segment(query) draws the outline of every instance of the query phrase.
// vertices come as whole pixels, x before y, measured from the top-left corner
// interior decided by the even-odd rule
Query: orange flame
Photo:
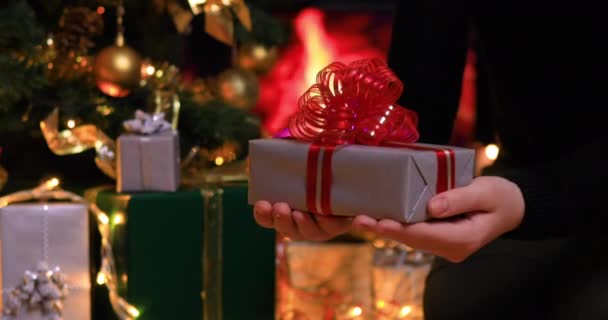
[[[380,24],[369,13],[340,15],[334,12],[328,14],[332,17],[326,21],[324,12],[315,8],[301,10],[293,20],[295,33],[294,41],[284,49],[271,72],[260,79],[261,89],[260,100],[256,110],[264,120],[264,130],[272,136],[285,128],[289,119],[296,111],[298,98],[314,83],[318,71],[333,62],[349,63],[355,60],[367,58],[378,58],[385,59],[390,40],[391,20],[383,18]],[[458,145],[471,138],[475,114],[475,80],[474,55],[470,54],[463,80],[463,89],[460,110],[457,117],[453,141]]]
[[[262,89],[258,111],[265,116],[264,128],[271,134],[278,132],[286,126],[289,117],[295,113],[299,96],[305,92],[315,81],[316,75],[321,69],[336,61],[347,63],[358,59],[375,57],[384,58],[383,50],[375,48],[369,41],[366,35],[348,30],[339,35],[335,32],[330,32],[325,24],[325,15],[321,10],[314,8],[309,8],[301,11],[294,19],[295,41],[283,53],[272,72],[261,80]],[[365,27],[365,23],[358,20],[354,22],[361,28]]]
[[[333,59],[336,55],[334,46],[332,40],[325,30],[323,23],[324,14],[320,10],[314,9],[307,9],[302,11],[300,15],[295,20],[295,28],[298,38],[303,40],[305,73],[305,88],[315,83],[317,72],[332,62]]]

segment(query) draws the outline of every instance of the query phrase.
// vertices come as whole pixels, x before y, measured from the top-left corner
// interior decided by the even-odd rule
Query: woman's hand
[[[428,206],[428,213],[433,220],[426,222],[411,224],[405,224],[392,220],[376,220],[367,216],[357,216],[352,224],[359,229],[373,232],[380,236],[392,239],[406,244],[412,247],[430,252],[453,262],[460,262],[479,249],[504,233],[514,229],[521,223],[524,213],[524,198],[518,186],[508,180],[498,177],[478,177],[470,185],[441,193],[432,198]]]
[[[330,216],[314,215],[296,210],[292,210],[287,203],[278,203],[272,204],[267,201],[257,201],[254,207],[254,216],[257,223],[264,227],[274,229],[281,234],[294,240],[326,241],[350,230],[352,223],[352,218]]]

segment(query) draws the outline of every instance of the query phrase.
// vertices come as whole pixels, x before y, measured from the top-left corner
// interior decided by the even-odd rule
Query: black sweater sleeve
[[[445,144],[449,142],[460,97],[462,79],[466,55],[468,30],[466,1],[458,0],[400,0],[398,7],[393,28],[391,46],[388,59],[389,65],[404,84],[405,90],[399,102],[403,106],[417,112],[419,117],[420,142]]]
[[[608,147],[608,138],[606,134],[592,138],[588,141],[580,141],[580,144],[563,146],[564,152],[560,157],[549,159],[540,164],[534,166],[505,169],[498,167],[488,170],[487,175],[497,174],[506,178],[517,184],[521,189],[525,202],[525,212],[522,224],[515,230],[505,235],[505,237],[525,239],[540,239],[555,236],[573,235],[582,236],[604,236],[608,234],[605,222],[605,216],[608,212],[608,200],[606,202],[608,173],[604,156]]]

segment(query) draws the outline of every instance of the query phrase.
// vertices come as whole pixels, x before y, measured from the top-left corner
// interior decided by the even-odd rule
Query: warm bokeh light
[[[490,144],[485,147],[485,153],[486,157],[490,160],[496,160],[498,156],[499,152],[499,148],[497,145],[493,144]]]
[[[105,273],[101,272],[100,271],[97,275],[96,279],[96,283],[99,285],[104,285],[106,282],[106,277]]]
[[[349,310],[348,315],[351,317],[357,317],[362,315],[363,311],[361,307],[357,306],[353,307]]]
[[[408,316],[412,311],[412,307],[410,306],[404,306],[400,309],[399,314],[399,318],[404,318]]]
[[[101,213],[97,215],[98,220],[104,225],[107,225],[109,222],[109,218],[106,214],[102,213]]]
[[[46,181],[46,186],[51,189],[55,188],[55,187],[59,186],[60,182],[60,180],[58,178],[54,177]]]
[[[125,218],[124,214],[119,212],[119,213],[114,214],[112,218],[112,221],[114,225],[119,225],[124,223],[125,222]]]

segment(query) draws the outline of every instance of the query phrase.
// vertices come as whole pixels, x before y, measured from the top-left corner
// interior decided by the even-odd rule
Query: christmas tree
[[[113,142],[123,130],[123,121],[132,118],[137,109],[152,113],[162,112],[179,132],[183,167],[186,175],[197,175],[204,169],[247,158],[247,140],[261,136],[260,121],[251,111],[259,96],[258,76],[269,70],[276,56],[276,49],[286,41],[287,30],[284,24],[252,3],[240,1],[102,1],[36,1],[12,0],[0,6],[0,131],[1,165],[8,171],[9,181],[6,189],[19,189],[33,184],[48,175],[60,176],[66,183],[81,187],[110,181],[114,174]]]

